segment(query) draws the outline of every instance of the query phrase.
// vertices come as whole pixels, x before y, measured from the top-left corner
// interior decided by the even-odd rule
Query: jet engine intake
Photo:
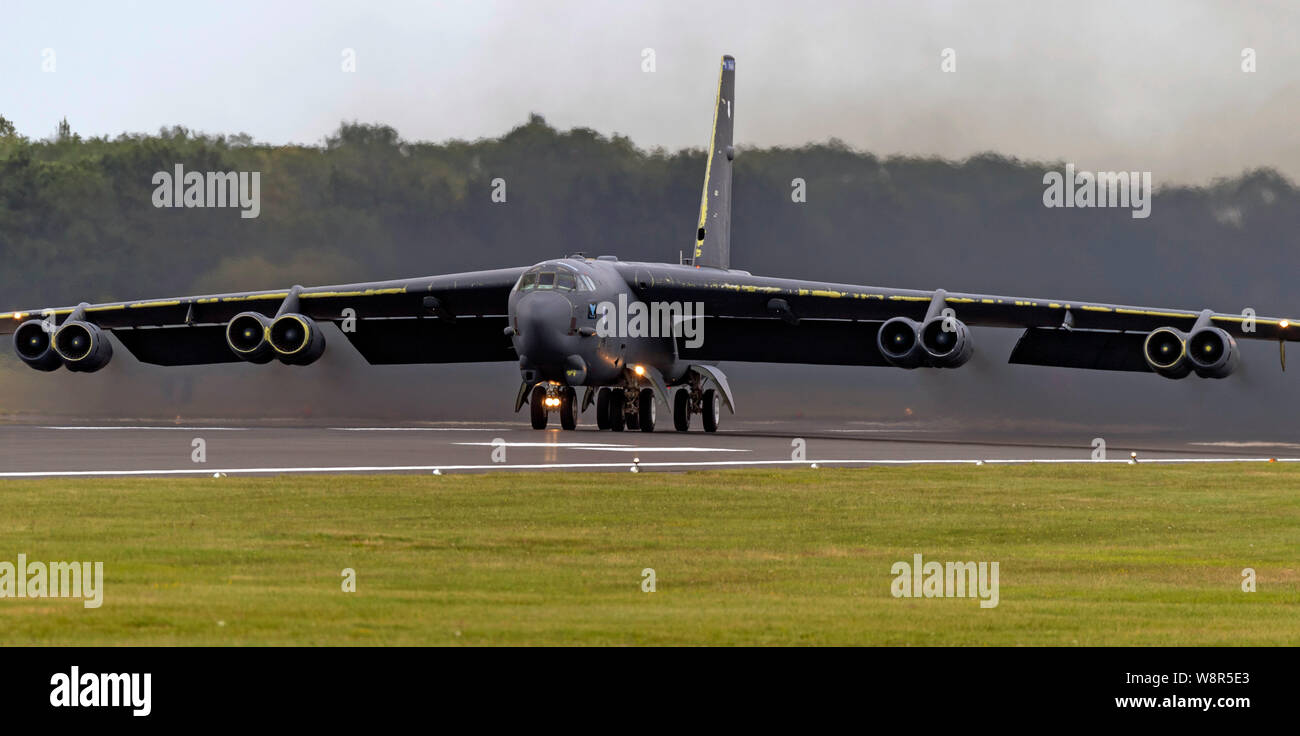
[[[273,321],[264,315],[256,312],[245,312],[237,315],[228,323],[226,333],[227,344],[235,354],[243,360],[251,363],[264,364],[275,358],[275,352],[266,336]]]
[[[29,320],[18,327],[14,334],[14,344],[17,355],[25,364],[37,370],[48,372],[56,370],[63,366],[63,360],[53,348],[49,324],[41,320]]]
[[[959,367],[968,361],[973,351],[973,344],[968,327],[956,318],[941,316],[933,317],[922,325],[920,332],[920,342],[929,359],[928,363],[934,367],[945,368],[954,368]]]
[[[66,367],[72,372],[95,372],[106,366],[111,360],[113,353],[112,345],[103,330],[94,324],[81,321],[67,321],[54,334],[51,341],[54,350],[62,359]]]
[[[1225,378],[1234,371],[1239,361],[1239,352],[1235,339],[1224,330],[1214,327],[1204,327],[1190,334],[1187,343],[1187,355],[1195,371],[1201,378]]]
[[[1171,327],[1162,327],[1154,330],[1148,335],[1143,344],[1143,355],[1151,369],[1163,377],[1178,379],[1187,376],[1194,367],[1187,357],[1187,334]]]
[[[324,336],[318,325],[311,319],[300,314],[289,313],[276,318],[267,332],[268,341],[281,362],[290,365],[308,365],[319,359],[325,350],[325,341]]]
[[[877,332],[877,348],[887,362],[896,367],[911,369],[925,364],[927,355],[920,344],[920,328],[917,322],[905,317],[895,317],[883,323]]]

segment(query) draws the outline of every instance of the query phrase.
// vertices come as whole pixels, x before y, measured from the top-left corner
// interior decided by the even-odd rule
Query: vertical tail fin
[[[732,168],[734,156],[733,140],[735,59],[728,55],[722,57],[718,90],[705,179],[701,200],[693,262],[697,267],[730,268],[730,251]]]

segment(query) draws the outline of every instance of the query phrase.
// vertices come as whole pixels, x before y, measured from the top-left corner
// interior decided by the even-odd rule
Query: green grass
[[[122,480],[49,480],[0,483],[0,560],[102,560],[105,564],[104,605],[95,611],[67,599],[0,599],[0,644],[166,645],[171,644],[537,644],[1242,645],[1300,644],[1300,466],[1224,464],[1185,466],[1018,466],[726,471],[679,474],[526,474]],[[999,561],[1001,605],[982,610],[975,599],[894,599],[890,566],[918,552],[930,561]],[[1241,571],[1250,566],[1258,573],[1258,593],[1241,592]],[[357,570],[357,593],[340,592],[342,568]],[[641,592],[641,571],[655,568],[658,592]]]

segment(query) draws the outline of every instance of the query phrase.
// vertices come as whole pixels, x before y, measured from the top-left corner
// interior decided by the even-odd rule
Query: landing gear
[[[647,388],[640,390],[638,413],[638,421],[640,430],[644,432],[653,432],[655,427],[656,414],[655,397],[652,389]]]
[[[607,388],[600,388],[597,393],[596,403],[595,401],[597,423],[598,429],[603,430],[611,429],[610,411],[611,395],[611,390]]]
[[[529,394],[530,414],[532,428],[538,430],[546,429],[550,412],[558,410],[561,426],[565,430],[576,430],[577,399],[575,390],[569,386],[544,382],[534,385]]]
[[[537,384],[532,390],[530,399],[531,421],[532,428],[536,430],[543,430],[546,428],[548,419],[547,394],[547,389],[541,384]]]
[[[680,432],[684,432],[689,431],[690,413],[690,392],[686,389],[678,389],[674,395],[674,404],[673,419],[675,429]]]
[[[704,392],[702,404],[702,414],[703,424],[705,431],[711,433],[717,431],[719,425],[721,404],[720,398],[714,389],[709,389]]]
[[[609,389],[609,413],[608,420],[610,429],[616,432],[620,432],[624,430],[626,417],[626,395],[624,389]]]
[[[572,430],[576,429],[576,417],[575,413],[576,393],[572,387],[566,386],[560,389],[560,402],[559,411],[562,430]]]

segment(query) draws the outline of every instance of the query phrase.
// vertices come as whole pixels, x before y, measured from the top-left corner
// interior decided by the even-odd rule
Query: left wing
[[[376,364],[473,362],[517,359],[510,341],[504,334],[509,293],[525,268],[510,268],[403,280],[147,300],[32,309],[0,313],[0,334],[13,334],[25,321],[40,320],[60,326],[73,317],[110,332],[142,362],[160,365],[190,365],[240,361],[226,342],[226,325],[238,314],[250,312],[271,318],[287,310],[315,321],[340,323],[353,318],[357,328],[344,333],[368,362]]]

